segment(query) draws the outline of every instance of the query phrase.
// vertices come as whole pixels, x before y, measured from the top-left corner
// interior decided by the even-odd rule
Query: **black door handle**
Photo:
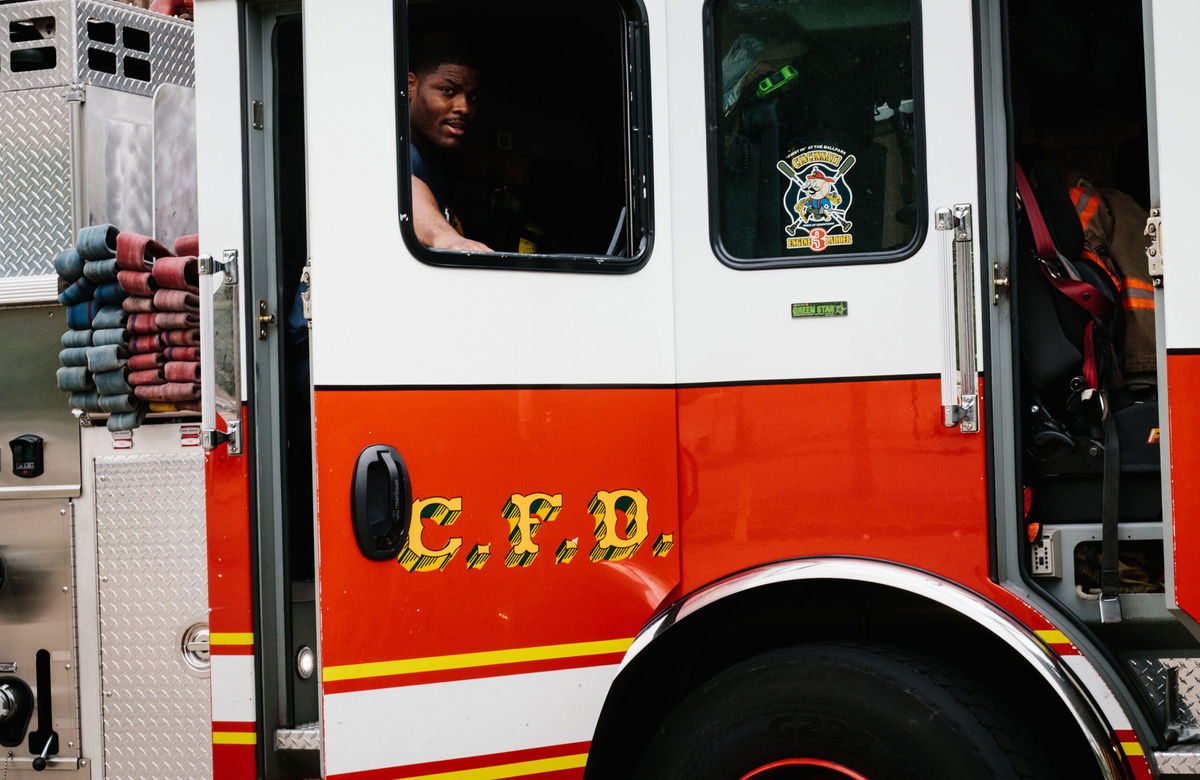
[[[408,471],[398,451],[392,446],[377,444],[365,448],[360,452],[355,465],[351,498],[352,522],[357,544],[362,554],[370,560],[380,561],[396,558],[407,540],[409,528],[412,493]]]

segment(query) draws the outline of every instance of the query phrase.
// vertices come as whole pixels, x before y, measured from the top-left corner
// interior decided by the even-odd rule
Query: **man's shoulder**
[[[410,169],[413,175],[425,181],[428,177],[428,168],[425,160],[418,147],[414,144],[409,144],[410,164]]]

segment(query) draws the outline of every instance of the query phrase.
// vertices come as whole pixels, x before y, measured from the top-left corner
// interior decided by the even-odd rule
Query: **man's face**
[[[408,78],[410,98],[410,120],[413,133],[438,148],[449,150],[459,146],[474,115],[479,86],[479,78],[476,70],[460,65],[444,64],[420,77],[410,72]]]

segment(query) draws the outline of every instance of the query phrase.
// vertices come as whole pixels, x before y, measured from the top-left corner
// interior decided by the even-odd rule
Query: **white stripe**
[[[1111,726],[1115,731],[1133,729],[1127,715],[1107,684],[1088,659],[1080,655],[1063,655],[1062,659],[1092,696]]]
[[[254,690],[254,657],[250,655],[225,656],[217,655],[211,657],[212,719],[218,721],[256,722],[257,718]]]
[[[327,774],[331,775],[533,748],[590,741],[606,695],[619,667],[611,665],[326,695],[324,705]]]

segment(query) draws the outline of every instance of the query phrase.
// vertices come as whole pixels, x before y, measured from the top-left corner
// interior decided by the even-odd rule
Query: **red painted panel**
[[[256,750],[254,745],[213,745],[213,780],[252,780],[257,777]]]
[[[250,505],[248,467],[248,455],[229,456],[225,445],[205,454],[207,544],[209,568],[208,580],[209,588],[210,630],[214,633],[248,633],[253,631]],[[221,654],[225,649],[213,646],[212,653]],[[243,432],[247,417],[243,407]],[[232,649],[232,654],[240,654],[244,649]]]
[[[678,581],[678,548],[658,557],[651,547],[660,535],[677,533],[674,390],[670,388],[607,389],[318,390],[315,400],[323,667],[633,637]],[[444,569],[412,573],[393,560],[374,563],[360,554],[353,538],[350,508],[352,470],[361,449],[379,443],[396,446],[409,468],[415,498],[461,498],[461,512],[451,525],[422,522],[425,546],[438,549],[455,537],[463,542]],[[646,541],[626,560],[592,562],[596,523],[588,504],[598,491],[638,490],[646,497]],[[561,511],[536,531],[537,556],[526,566],[505,565],[511,527],[502,512],[511,496],[537,492],[561,497]],[[579,551],[569,563],[556,563],[555,551],[564,540],[576,540]],[[490,556],[481,568],[468,568],[467,556],[476,545],[490,545]]]
[[[1169,424],[1172,513],[1174,536],[1174,582],[1176,600],[1180,607],[1194,618],[1200,619],[1200,568],[1195,565],[1194,551],[1200,548],[1200,407],[1195,398],[1195,389],[1200,386],[1200,354],[1168,354],[1167,363],[1168,395],[1170,402],[1169,415],[1163,415],[1160,424]]]
[[[935,378],[899,380],[688,388],[679,390],[679,408],[684,590],[690,590],[731,572],[768,561],[800,556],[848,554],[905,563],[978,587],[989,577],[985,436],[942,426],[939,383]]]

